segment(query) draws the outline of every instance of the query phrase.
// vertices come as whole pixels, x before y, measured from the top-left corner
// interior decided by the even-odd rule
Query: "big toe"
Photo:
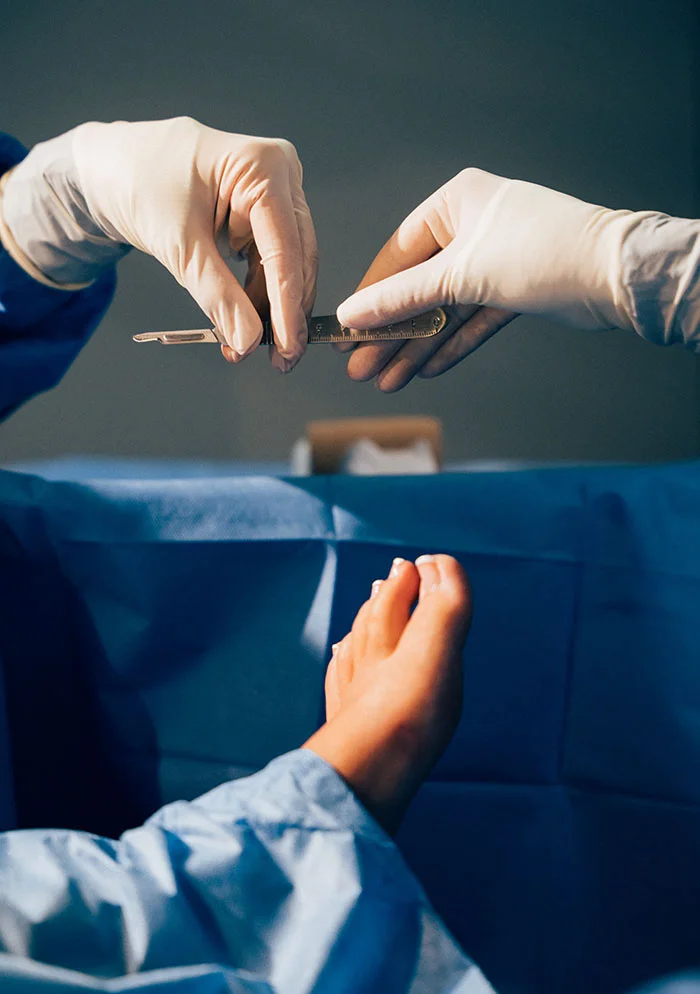
[[[450,649],[461,651],[471,623],[472,613],[471,591],[467,575],[457,560],[448,555],[425,555],[416,560],[416,567],[420,577],[419,600],[404,634],[405,639],[410,639],[415,649],[421,647],[429,657]]]

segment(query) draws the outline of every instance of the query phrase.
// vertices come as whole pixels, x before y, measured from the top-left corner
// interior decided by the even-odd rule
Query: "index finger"
[[[434,194],[407,216],[384,245],[375,258],[358,286],[356,291],[426,261],[445,245],[438,238],[434,221]]]
[[[354,292],[421,263],[430,258],[444,246],[435,230],[436,225],[429,222],[436,216],[434,200],[437,194],[433,194],[408,215],[379,251]],[[365,351],[368,358],[368,364],[374,368],[383,364],[382,360],[388,361],[400,346],[393,342],[365,343],[356,347]],[[355,347],[338,345],[338,351],[345,352]]]
[[[304,290],[304,279],[301,242],[288,183],[281,182],[274,188],[268,189],[252,207],[250,213],[251,228],[257,246],[264,271],[272,325],[275,341],[282,356],[291,359],[298,358],[306,347],[307,333],[306,319],[303,306]]]

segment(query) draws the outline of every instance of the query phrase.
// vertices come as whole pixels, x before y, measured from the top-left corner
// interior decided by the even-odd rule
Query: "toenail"
[[[371,597],[374,597],[378,592],[381,585],[383,581],[380,579],[378,579],[372,582]]]
[[[333,657],[336,654],[339,648],[340,643],[334,643],[331,648]]]
[[[437,589],[440,583],[440,572],[434,555],[422,555],[416,561],[416,565],[419,571],[421,578],[421,594],[425,593],[429,593]]]
[[[400,567],[406,560],[400,557],[393,558],[393,560],[391,569],[389,575],[390,578],[396,576]]]

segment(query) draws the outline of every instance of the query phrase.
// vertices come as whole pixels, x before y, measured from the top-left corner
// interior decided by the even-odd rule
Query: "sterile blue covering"
[[[0,472],[0,645],[8,726],[6,735],[14,782],[0,781],[0,812],[11,831],[0,840],[0,947],[32,958],[0,956],[0,991],[135,990],[193,992],[278,990],[332,992],[455,991],[467,966],[394,849],[331,770],[309,753],[293,751],[253,778],[229,783],[299,746],[321,719],[328,645],[346,632],[374,577],[384,576],[393,556],[441,550],[457,555],[471,573],[476,618],[465,659],[465,710],[456,738],[417,799],[401,831],[400,846],[444,921],[502,994],[609,994],[700,961],[700,465],[543,470],[427,477],[53,482],[23,473]],[[38,309],[26,285],[0,250],[0,401],[5,412],[60,376],[108,302],[113,281]],[[130,828],[120,843],[56,829],[83,829],[113,838]],[[690,981],[667,988],[675,994],[697,989]],[[164,804],[171,804],[141,829],[135,827]],[[30,361],[53,344],[46,363]]]
[[[1,635],[12,735],[17,816],[21,825],[71,825],[114,836],[169,801],[194,797],[299,745],[320,720],[327,646],[346,631],[373,578],[385,572],[392,557],[439,549],[457,554],[470,571],[475,594],[475,620],[466,660],[465,712],[457,737],[413,807],[399,839],[405,853],[452,931],[501,992],[622,991],[637,981],[697,963],[700,928],[700,630],[696,621],[700,586],[700,468],[692,464],[642,469],[576,469],[402,479],[333,478],[298,481],[258,478],[189,481],[58,483],[20,474],[0,473],[0,578],[5,606]]]

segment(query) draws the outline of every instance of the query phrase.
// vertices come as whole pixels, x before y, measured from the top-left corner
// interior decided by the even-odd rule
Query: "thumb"
[[[261,319],[247,295],[226,264],[213,241],[196,240],[195,246],[183,272],[182,284],[205,313],[233,351],[242,359],[261,342],[263,328]]]
[[[338,320],[346,327],[363,330],[410,318],[438,306],[452,303],[450,272],[451,250],[447,248],[426,261],[359,290],[343,302],[337,309]]]

